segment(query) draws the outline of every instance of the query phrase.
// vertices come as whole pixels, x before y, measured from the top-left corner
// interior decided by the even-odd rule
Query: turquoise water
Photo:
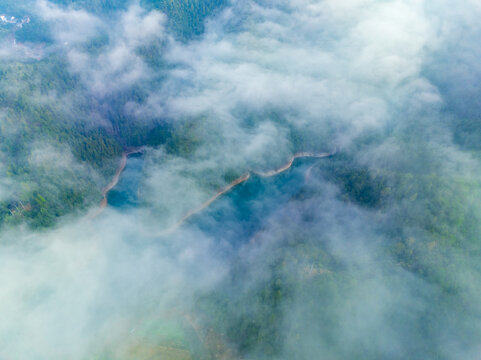
[[[246,182],[240,185],[214,202],[210,207],[188,220],[187,224],[198,227],[204,232],[222,240],[233,246],[247,242],[259,232],[265,228],[270,218],[278,212],[283,210],[290,201],[295,201],[309,185],[304,178],[308,168],[319,161],[324,161],[317,159],[298,159],[290,170],[273,177],[265,178],[254,175]]]
[[[254,175],[246,182],[237,186],[228,193],[218,199],[208,208],[188,220],[183,226],[193,226],[205,233],[234,246],[249,241],[256,233],[264,228],[268,219],[278,211],[282,210],[290,201],[294,201],[307,187],[305,176],[307,169],[320,161],[327,161],[323,159],[306,158],[297,160],[291,168],[285,172],[269,178],[264,178]],[[120,211],[127,211],[140,206],[139,193],[144,164],[144,158],[142,154],[133,154],[128,158],[126,167],[120,177],[119,184],[108,193],[108,205]]]
[[[142,153],[138,153],[129,155],[126,166],[120,177],[118,184],[108,193],[107,198],[109,206],[116,208],[119,210],[127,210],[139,206],[139,198],[138,193],[140,188],[139,186],[141,181],[144,163],[144,157]]]

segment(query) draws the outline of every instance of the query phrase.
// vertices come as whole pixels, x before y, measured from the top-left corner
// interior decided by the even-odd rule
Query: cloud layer
[[[197,141],[187,154],[172,154],[164,147],[146,150],[141,193],[144,206],[126,213],[110,209],[94,220],[72,216],[54,228],[39,233],[20,227],[2,231],[0,241],[0,357],[52,359],[84,359],[108,349],[121,358],[138,339],[134,331],[150,318],[164,323],[173,318],[222,330],[221,339],[243,320],[258,317],[277,326],[272,344],[266,341],[253,349],[224,341],[244,358],[312,359],[321,355],[328,359],[369,358],[473,358],[479,353],[479,287],[481,276],[474,254],[478,249],[480,168],[477,152],[456,141],[453,128],[466,117],[478,119],[479,69],[477,65],[480,5],[474,0],[455,7],[441,0],[436,7],[426,1],[402,0],[309,0],[233,2],[207,24],[205,35],[184,44],[171,39],[163,13],[146,11],[136,4],[107,18],[39,0],[36,11],[51,28],[55,38],[54,50],[65,55],[71,74],[79,78],[86,94],[97,102],[140,87],[143,99],[118,100],[132,122],[160,118]],[[254,179],[257,183],[219,201],[212,211],[173,234],[155,236],[234,178],[252,169],[271,170],[285,163],[296,151],[329,151],[339,147],[339,157],[322,163],[301,163],[282,179]],[[362,168],[386,183],[377,208],[351,200],[348,185],[332,180],[341,167]],[[77,169],[70,155],[60,156],[48,145],[33,150],[30,161]],[[203,307],[203,299],[222,298],[216,304],[229,316],[218,321]],[[255,234],[235,245],[229,241],[251,225]],[[399,265],[405,253],[417,260],[417,268]],[[467,315],[457,309],[448,315],[455,300],[464,303]],[[146,53],[162,58],[162,65],[148,60]],[[261,219],[243,217],[246,207]],[[9,184],[0,180],[0,199]],[[312,181],[306,180],[305,171],[312,169]],[[440,217],[441,226],[429,220]]]

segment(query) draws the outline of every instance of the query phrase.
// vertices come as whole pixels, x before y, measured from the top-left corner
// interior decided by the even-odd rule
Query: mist
[[[79,5],[66,6],[39,0],[31,12],[49,28],[53,40],[44,47],[44,54],[59,54],[73,85],[63,93],[27,93],[32,102],[50,105],[66,125],[81,124],[90,131],[110,134],[120,128],[167,126],[175,136],[157,145],[119,140],[118,148],[144,145],[137,206],[126,209],[109,206],[97,216],[101,189],[109,181],[101,167],[92,166],[67,146],[60,148],[51,136],[28,142],[25,152],[33,174],[29,183],[5,175],[12,157],[0,156],[0,201],[27,187],[49,188],[53,194],[65,187],[95,188],[96,194],[82,200],[49,228],[36,229],[23,222],[11,222],[0,231],[0,359],[148,359],[154,356],[176,359],[476,359],[481,351],[480,194],[479,109],[481,6],[474,0],[454,5],[444,1],[360,0],[230,1],[206,21],[204,33],[182,42],[169,27],[168,15],[134,2],[107,15],[90,12]],[[181,218],[210,199],[217,191],[248,172],[252,177],[170,232]],[[327,159],[297,159],[288,171],[269,179],[255,174],[280,168],[297,152],[332,153]],[[16,128],[7,110],[0,109],[2,143],[13,143],[25,124]],[[37,61],[1,45],[0,60],[8,64]],[[9,94],[29,87],[25,78],[11,78]],[[120,160],[120,150],[106,161],[111,168]],[[34,74],[31,81],[42,83],[42,73]]]

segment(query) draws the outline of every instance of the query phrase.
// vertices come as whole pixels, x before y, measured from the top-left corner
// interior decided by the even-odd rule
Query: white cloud
[[[224,276],[224,265],[210,255],[211,247],[209,239],[200,237],[183,239],[182,245],[170,240],[153,244],[138,235],[139,223],[131,217],[108,212],[95,221],[84,219],[65,224],[59,229],[37,234],[18,229],[1,233],[0,250],[0,312],[2,319],[0,326],[0,356],[14,355],[18,359],[44,358],[53,359],[83,359],[103,350],[112,342],[116,344],[112,350],[135,344],[135,337],[129,332],[144,320],[149,321],[161,321],[172,308],[176,308],[178,312],[189,311],[193,292],[213,286]],[[16,241],[9,245],[8,238]]]
[[[140,47],[149,45],[163,40],[165,36],[164,31],[165,18],[161,13],[154,11],[147,13],[137,5],[132,5],[126,12],[121,13],[119,21],[112,28],[108,29],[109,43],[98,55],[93,55],[74,49],[68,52],[68,56],[73,72],[79,74],[85,83],[90,87],[94,94],[99,96],[127,88],[143,80],[148,82],[151,72],[141,56],[137,53]]]
[[[291,126],[300,130],[326,128],[333,126],[340,128],[337,141],[349,142],[367,130],[378,130],[391,121],[391,103],[401,107],[415,97],[421,102],[431,103],[439,98],[435,88],[427,86],[419,89],[419,82],[426,82],[421,73],[426,46],[434,37],[431,25],[423,10],[423,2],[403,1],[335,1],[299,0],[289,2],[271,3],[265,7],[253,1],[236,3],[210,24],[204,38],[187,44],[174,43],[165,57],[176,66],[161,91],[152,94],[146,107],[138,108],[136,114],[143,114],[150,109],[151,113],[174,118],[205,116],[222,129],[221,136],[228,140],[233,133],[237,139],[253,136],[241,128],[244,114],[259,113],[275,109]],[[240,25],[235,25],[242,16],[245,20]],[[228,152],[239,151],[233,146]],[[267,144],[263,150],[269,154]],[[230,30],[234,25],[238,31]]]
[[[82,10],[77,10],[70,8],[61,8],[47,1],[39,0],[37,4],[38,12],[44,20],[49,23],[58,46],[66,51],[72,73],[77,74],[92,92],[99,97],[127,88],[139,82],[148,80],[151,72],[148,66],[138,52],[141,47],[158,44],[165,39],[165,16],[157,11],[146,12],[138,5],[131,5],[127,10],[115,14],[118,18],[110,19],[102,18]],[[102,36],[106,38],[107,42],[98,52],[90,53],[84,48],[94,39]]]
[[[186,44],[172,42],[165,55],[168,62],[175,66],[160,89],[152,92],[147,105],[129,104],[132,113],[140,116],[164,116],[177,121],[192,118],[202,142],[190,158],[180,159],[159,151],[145,155],[149,166],[144,190],[153,206],[147,210],[136,210],[126,216],[108,210],[93,223],[81,218],[42,233],[29,233],[21,229],[1,233],[0,245],[0,355],[16,353],[21,360],[37,356],[51,359],[82,358],[98,345],[123,340],[119,328],[127,330],[147,299],[155,299],[153,314],[190,302],[195,291],[215,286],[228,268],[213,252],[211,240],[199,231],[185,231],[153,241],[141,235],[147,227],[161,230],[210,196],[214,187],[224,185],[226,172],[235,170],[241,173],[253,167],[270,169],[288,159],[294,149],[289,137],[291,127],[317,140],[318,149],[325,149],[328,140],[350,143],[367,132],[381,130],[388,124],[416,122],[433,124],[443,99],[441,93],[423,74],[427,53],[437,49],[447,34],[438,29],[454,29],[463,34],[454,21],[444,28],[427,12],[428,2],[409,0],[286,0],[267,2],[253,1],[237,2],[211,23],[204,37]],[[146,12],[136,5],[121,13],[111,25],[84,11],[59,8],[49,3],[39,2],[44,19],[52,23],[58,40],[67,53],[72,72],[79,75],[90,91],[98,97],[148,80],[153,72],[135,51],[140,47],[165,40],[164,16],[157,12]],[[389,291],[391,277],[371,277],[376,269],[367,240],[377,240],[377,229],[371,229],[374,213],[337,200],[335,191],[323,182],[324,198],[311,200],[316,221],[309,230],[315,233],[315,239],[325,236],[333,254],[339,256],[346,266],[364,270],[376,297],[360,284],[354,293],[346,292],[346,309],[353,311],[340,317],[341,325],[354,343],[361,341],[372,347],[370,335],[380,329],[388,333],[379,344],[387,349],[391,343],[401,352],[401,341],[388,322],[391,309],[424,309],[410,292],[411,277],[393,295]],[[272,263],[264,263],[264,254],[273,253],[281,232],[304,226],[301,202],[291,201],[280,221],[266,227],[268,244],[253,257],[267,269]],[[396,166],[396,160],[407,167],[413,162],[402,142],[389,139],[362,153],[359,163]],[[448,149],[435,156],[419,152],[420,161],[446,159],[439,174],[451,175],[457,171],[479,178],[475,160],[456,150],[446,141]],[[60,154],[48,146],[34,149],[30,162],[47,167],[69,169],[75,166],[69,154]],[[110,41],[96,54],[86,52],[80,45],[101,33],[106,33]],[[431,152],[437,151],[440,144],[434,133],[426,142],[432,141]],[[358,322],[356,328],[360,333],[348,329],[354,317]],[[371,319],[363,314],[364,309],[372,310],[375,316]],[[313,331],[310,345],[315,344],[319,334]],[[303,310],[302,298],[294,310]],[[15,238],[14,247],[5,243]],[[353,308],[348,302],[360,300]]]
[[[61,8],[52,3],[45,0],[38,0],[36,4],[36,12],[43,20],[48,22],[52,28],[52,33],[59,43],[65,45],[69,44],[72,45],[82,43],[94,37],[102,26],[102,22],[98,17],[83,10],[78,10],[67,8]]]

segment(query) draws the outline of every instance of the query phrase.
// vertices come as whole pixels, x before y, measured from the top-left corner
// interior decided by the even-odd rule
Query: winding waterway
[[[107,202],[110,207],[113,207],[121,211],[125,211],[139,206],[139,199],[140,183],[142,178],[144,162],[144,157],[142,153],[133,153],[128,156],[127,162],[115,187],[110,190],[106,196]]]
[[[120,180],[121,176],[126,168],[128,161],[129,157],[136,154],[142,154],[145,149],[142,147],[127,150],[123,152],[121,157],[120,162],[114,175],[111,180],[102,190],[102,199],[96,212],[90,218],[94,218],[98,216],[104,211],[108,204],[112,204],[112,201],[109,202],[109,196],[112,191],[116,188]],[[128,187],[125,188],[128,189]]]
[[[236,179],[219,191],[196,209],[190,211],[175,224],[168,232],[172,232],[176,230],[191,217],[207,208],[217,199],[230,191],[234,188],[250,179],[252,174],[266,178],[276,176],[290,169],[294,163],[296,159],[307,158],[325,158],[333,156],[336,152],[326,153],[320,153],[300,152],[293,155],[286,164],[277,169],[264,172],[260,171],[248,171],[247,173]]]
[[[109,184],[102,191],[103,198],[101,202],[97,216],[105,209],[107,205],[121,209],[136,206],[138,201],[137,194],[143,165],[142,148],[137,148],[123,153],[117,171]],[[322,153],[300,152],[295,154],[282,166],[276,169],[265,171],[260,171],[250,170],[221,189],[199,206],[189,211],[172,226],[161,233],[154,235],[159,236],[169,234],[174,232],[195,215],[198,214],[211,207],[214,202],[218,199],[229,193],[240,185],[245,183],[255,175],[252,186],[248,191],[251,194],[259,192],[254,189],[260,186],[259,179],[274,178],[292,168],[297,159],[318,159],[327,158],[332,156],[337,152]],[[297,186],[286,185],[282,193],[275,196],[279,201],[282,196],[290,193],[285,188]],[[238,199],[239,206],[245,206],[241,204],[243,199],[250,198],[246,193]],[[301,178],[305,180],[307,174],[305,170]],[[300,179],[294,180],[290,179],[298,183]],[[313,165],[308,168],[309,173]],[[288,180],[284,180],[287,185]]]

